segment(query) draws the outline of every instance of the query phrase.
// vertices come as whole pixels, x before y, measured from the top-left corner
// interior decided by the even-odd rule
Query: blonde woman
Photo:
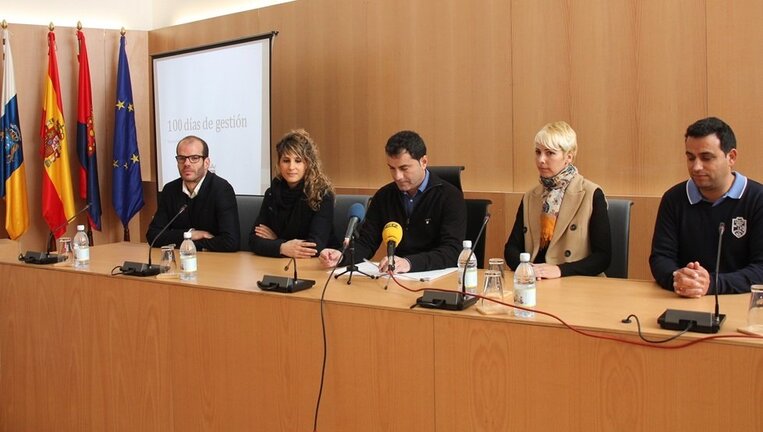
[[[249,244],[252,251],[259,255],[274,257],[310,258],[316,256],[333,238],[334,191],[330,181],[323,172],[316,145],[308,133],[302,128],[286,134],[276,146],[277,158],[277,174],[271,183],[271,187],[266,191],[260,212],[251,230]]]
[[[520,252],[529,252],[537,279],[554,278],[575,275],[601,275],[609,265],[611,257],[611,236],[605,196],[601,188],[581,175],[573,163],[577,152],[577,143],[575,131],[565,122],[560,121],[545,125],[535,136],[535,161],[540,177],[540,184],[525,194],[518,209],[514,226],[506,244],[504,253],[507,264],[514,270],[518,266]]]

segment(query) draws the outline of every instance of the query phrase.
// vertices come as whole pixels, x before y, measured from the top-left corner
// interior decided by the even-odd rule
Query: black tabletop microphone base
[[[19,255],[19,260],[29,264],[38,264],[40,265],[51,264],[59,262],[59,257],[56,253],[40,252],[32,251],[28,251],[23,255]]]
[[[122,274],[127,275],[143,277],[155,276],[160,273],[160,267],[157,265],[153,265],[142,263],[125,261],[121,267]]]
[[[452,310],[457,311],[463,310],[469,308],[477,302],[477,297],[472,296],[456,291],[449,292],[439,291],[426,291],[425,289],[423,296],[418,298],[416,302],[416,306],[432,309]]]
[[[727,315],[723,314],[717,315],[717,319],[715,313],[667,309],[658,319],[659,326],[664,329],[682,331],[687,330],[691,332],[706,333],[717,333],[725,319]]]
[[[257,284],[260,289],[264,291],[271,291],[285,293],[292,293],[304,290],[310,288],[315,284],[315,280],[297,279],[286,277],[275,276],[269,275],[265,275],[262,281],[258,281]]]

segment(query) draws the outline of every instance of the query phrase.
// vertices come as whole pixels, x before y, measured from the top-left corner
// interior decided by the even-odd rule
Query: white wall
[[[75,27],[80,20],[85,28],[118,29],[122,27],[133,30],[149,30],[166,27],[177,24],[209,18],[286,2],[294,0],[117,0],[70,0],[63,2],[59,0],[0,0],[0,21],[4,19],[9,23],[46,25],[52,21],[57,26]]]

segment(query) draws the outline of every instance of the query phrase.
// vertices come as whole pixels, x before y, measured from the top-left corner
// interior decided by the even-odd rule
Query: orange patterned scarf
[[[570,182],[578,172],[576,168],[573,164],[569,164],[554,176],[549,178],[540,177],[540,181],[544,188],[542,195],[542,211],[540,219],[541,230],[540,241],[540,249],[544,249],[548,247],[553,235],[557,218],[564,196],[566,189]]]

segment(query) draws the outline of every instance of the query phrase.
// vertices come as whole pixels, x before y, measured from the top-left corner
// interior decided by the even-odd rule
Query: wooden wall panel
[[[573,2],[570,11],[570,56],[571,120],[578,133],[580,149],[576,164],[583,175],[602,185],[606,193],[616,193],[628,188],[629,183],[635,179],[634,172],[635,165],[629,162],[635,160],[636,136],[636,44],[634,2],[626,0]]]
[[[707,22],[707,44],[708,100],[709,114],[717,116],[729,123],[734,131],[738,142],[739,154],[736,167],[742,173],[758,181],[763,180],[763,171],[760,163],[763,158],[763,148],[760,144],[760,124],[763,117],[763,59],[760,48],[763,43],[763,29],[760,25],[763,14],[763,3],[752,0],[728,2],[708,1],[706,9]]]
[[[636,140],[629,152],[612,154],[619,162],[612,164],[632,171],[627,182],[617,186],[607,192],[631,195],[648,195],[659,196],[671,186],[688,177],[684,152],[684,133],[688,125],[708,115],[707,51],[706,40],[698,35],[706,34],[706,26],[703,1],[686,0],[665,2],[659,0],[635,1],[637,41],[636,53],[637,105],[635,121],[637,128]]]
[[[47,47],[47,26],[9,24],[14,59],[16,86],[23,143],[30,219],[30,229],[19,239],[23,248],[39,250],[50,232],[42,217],[41,196],[42,163],[39,153],[40,140],[39,133],[43,94],[43,85],[48,66]],[[93,231],[95,244],[122,240],[122,225],[114,211],[111,200],[114,109],[116,78],[120,31],[85,28],[90,67],[102,213],[102,232]],[[58,26],[56,30],[57,55],[69,154],[76,209],[84,207],[84,200],[80,199],[78,186],[79,162],[76,151],[77,97],[79,65],[76,56],[76,29]],[[130,62],[139,146],[142,160],[142,175],[144,180],[151,180],[153,170],[148,122],[150,113],[148,103],[149,95],[147,61],[148,32],[130,31],[127,35],[126,51]],[[69,227],[68,234],[73,237],[77,223],[84,223],[86,216],[82,215]],[[129,225],[136,231],[141,231],[139,218],[135,217]],[[5,200],[0,200],[1,221],[5,219]],[[2,222],[0,232],[6,235]],[[140,235],[132,240],[144,239]]]
[[[568,121],[577,132],[580,127],[571,119],[571,75],[572,59],[570,53],[571,37],[569,2],[552,0],[540,1],[512,1],[512,63],[514,83],[513,92],[513,111],[514,117],[512,143],[514,191],[520,192],[528,190],[538,183],[538,172],[534,163],[534,136],[547,123],[559,120]],[[581,152],[590,153],[587,142],[579,134]]]

